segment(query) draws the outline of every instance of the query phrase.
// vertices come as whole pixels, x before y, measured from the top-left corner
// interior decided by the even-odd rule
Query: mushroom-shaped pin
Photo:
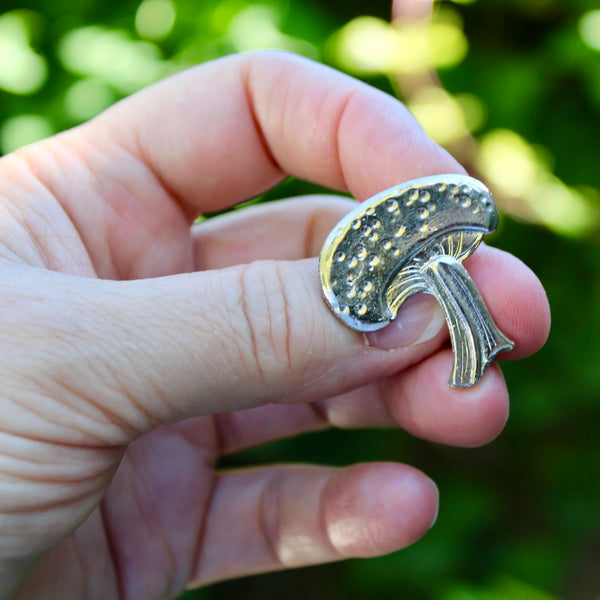
[[[453,387],[469,387],[477,382],[498,352],[511,349],[515,346],[495,325],[474,283],[461,263],[474,252],[484,235],[497,229],[498,215],[492,195],[482,183],[468,176],[442,175],[417,179],[386,190],[363,202],[341,220],[325,241],[319,260],[320,276],[325,299],[336,316],[349,327],[364,332],[382,329],[394,319],[405,300],[419,292],[432,294],[440,303],[445,313],[454,353],[454,364],[449,384]]]

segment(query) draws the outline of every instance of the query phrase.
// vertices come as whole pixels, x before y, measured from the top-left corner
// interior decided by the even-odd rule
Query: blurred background
[[[597,0],[443,0],[430,7],[428,0],[397,0],[394,13],[388,0],[312,0],[121,0],[115,3],[94,0],[4,0],[0,5],[0,151],[4,153],[89,119],[112,103],[170,73],[225,54],[256,48],[284,48],[310,57],[357,76],[405,101],[427,131],[492,188],[503,214],[500,228],[489,242],[515,254],[533,268],[547,288],[553,312],[553,329],[547,346],[533,358],[503,365],[512,398],[512,414],[502,437],[483,449],[459,450],[424,442],[397,431],[330,431],[278,442],[228,458],[224,465],[242,465],[273,461],[310,461],[342,465],[364,460],[397,460],[415,465],[438,481],[442,506],[436,527],[411,548],[380,559],[359,560],[232,581],[184,594],[185,600],[276,598],[446,600],[600,600],[600,185],[600,7]],[[256,201],[315,191],[314,185],[290,179]]]

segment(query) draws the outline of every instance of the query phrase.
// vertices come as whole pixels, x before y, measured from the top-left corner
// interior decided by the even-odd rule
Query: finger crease
[[[154,164],[150,154],[145,150],[147,145],[142,141],[140,129],[136,127],[132,129],[132,133],[133,149],[124,145],[119,134],[115,132],[112,128],[106,127],[104,132],[117,147],[134,161],[144,166],[147,170],[149,176],[153,178],[159,187],[163,189],[169,198],[177,208],[186,220],[197,217],[195,213],[190,214],[190,210],[186,208],[187,203],[181,194],[179,194],[163,175],[160,168]]]
[[[214,505],[218,481],[218,477],[214,473],[210,479],[209,484],[210,488],[202,515],[199,521],[196,533],[196,540],[195,545],[191,554],[191,561],[189,567],[189,572],[195,574],[201,574],[201,562],[204,549],[204,544],[206,540],[206,533],[208,521]]]
[[[278,281],[283,304],[284,324],[285,329],[283,333],[285,340],[285,354],[287,373],[292,374],[293,372],[292,349],[291,339],[292,335],[291,330],[291,323],[289,305],[286,293],[286,279],[282,274],[280,270],[280,263],[275,263],[274,271]]]
[[[120,563],[117,559],[117,551],[114,533],[108,522],[108,516],[106,510],[106,505],[105,501],[102,501],[99,506],[101,521],[110,560],[112,565],[118,594],[118,598],[114,600],[119,600],[125,597],[123,575]]]
[[[326,409],[317,402],[313,402],[308,404],[309,408],[319,422],[325,425],[329,426],[333,425],[327,413]]]
[[[247,290],[248,286],[246,279],[248,271],[247,268],[242,268],[240,274],[240,287],[241,291],[240,300],[240,305],[247,328],[248,335],[250,339],[252,355],[254,358],[254,365],[256,368],[261,383],[264,387],[266,384],[266,377],[261,363],[260,354],[258,343],[251,319],[251,308],[249,305],[249,300]]]
[[[260,496],[258,509],[259,513],[258,518],[258,525],[269,556],[274,566],[280,568],[285,568],[285,564],[281,557],[279,550],[278,538],[281,527],[281,477],[278,475],[273,475],[264,486]]]
[[[285,172],[274,156],[268,143],[255,109],[255,101],[251,89],[252,69],[253,61],[243,64],[241,71],[241,79],[243,92],[245,96],[250,117],[253,124],[258,141],[263,151],[264,155],[276,171],[285,176]]]
[[[305,258],[309,258],[313,256],[313,251],[315,232],[317,225],[319,221],[319,215],[317,211],[313,210],[307,223],[305,227],[305,233],[303,243],[303,255]]]
[[[344,189],[349,189],[348,180],[344,171],[344,166],[341,157],[341,149],[342,145],[340,139],[340,133],[342,128],[342,124],[346,115],[349,106],[359,92],[359,90],[352,90],[341,104],[336,118],[334,124],[334,129],[335,135],[332,137],[335,145],[334,151],[334,155],[337,161],[337,166],[343,182]]]
[[[239,436],[234,421],[231,417],[230,413],[218,413],[213,417],[216,454],[219,456],[227,452],[228,448],[233,447]],[[226,436],[226,431],[231,432]]]

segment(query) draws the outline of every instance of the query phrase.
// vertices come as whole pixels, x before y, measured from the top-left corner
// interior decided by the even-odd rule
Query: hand
[[[247,471],[215,472],[218,455],[323,426],[400,426],[428,440],[467,446],[482,444],[497,435],[507,418],[508,396],[500,371],[492,366],[474,389],[456,391],[446,385],[453,357],[443,346],[447,334],[439,308],[429,297],[414,297],[388,329],[367,339],[338,323],[321,298],[315,257],[328,231],[352,205],[348,200],[326,196],[294,199],[251,208],[193,226],[198,214],[222,209],[267,189],[288,173],[364,198],[399,182],[428,174],[461,171],[453,159],[428,139],[399,101],[318,64],[280,53],[236,55],[181,73],[120,103],[89,123],[0,160],[0,382],[0,589],[0,597],[35,598],[170,598],[185,587],[272,569],[388,552],[412,543],[430,527],[437,510],[437,489],[426,476],[408,466],[391,463],[364,464],[342,469],[308,466],[274,466]],[[513,358],[533,353],[544,342],[550,321],[544,292],[534,275],[518,260],[498,250],[483,247],[466,263],[500,328],[516,342]]]

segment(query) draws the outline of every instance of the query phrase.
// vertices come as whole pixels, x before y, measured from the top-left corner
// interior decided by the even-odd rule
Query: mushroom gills
[[[414,268],[412,273],[403,275],[402,285],[391,285],[387,293],[387,299],[394,313],[407,298],[418,292],[430,293],[438,300],[445,314],[453,349],[453,365],[449,382],[450,387],[461,388],[470,387],[477,383],[498,352],[514,349],[514,343],[503,334],[493,320],[477,288],[460,261],[450,255],[438,255],[426,262],[419,268]]]
[[[424,251],[408,266],[398,272],[386,290],[386,302],[393,315],[397,315],[403,303],[411,296],[420,292],[432,295],[438,300],[444,312],[450,334],[454,359],[449,385],[458,388],[470,387],[478,381],[494,358],[499,352],[514,349],[514,343],[503,334],[493,320],[477,288],[461,262],[468,248],[476,247],[483,237],[482,233],[461,231],[445,236],[439,243]]]

